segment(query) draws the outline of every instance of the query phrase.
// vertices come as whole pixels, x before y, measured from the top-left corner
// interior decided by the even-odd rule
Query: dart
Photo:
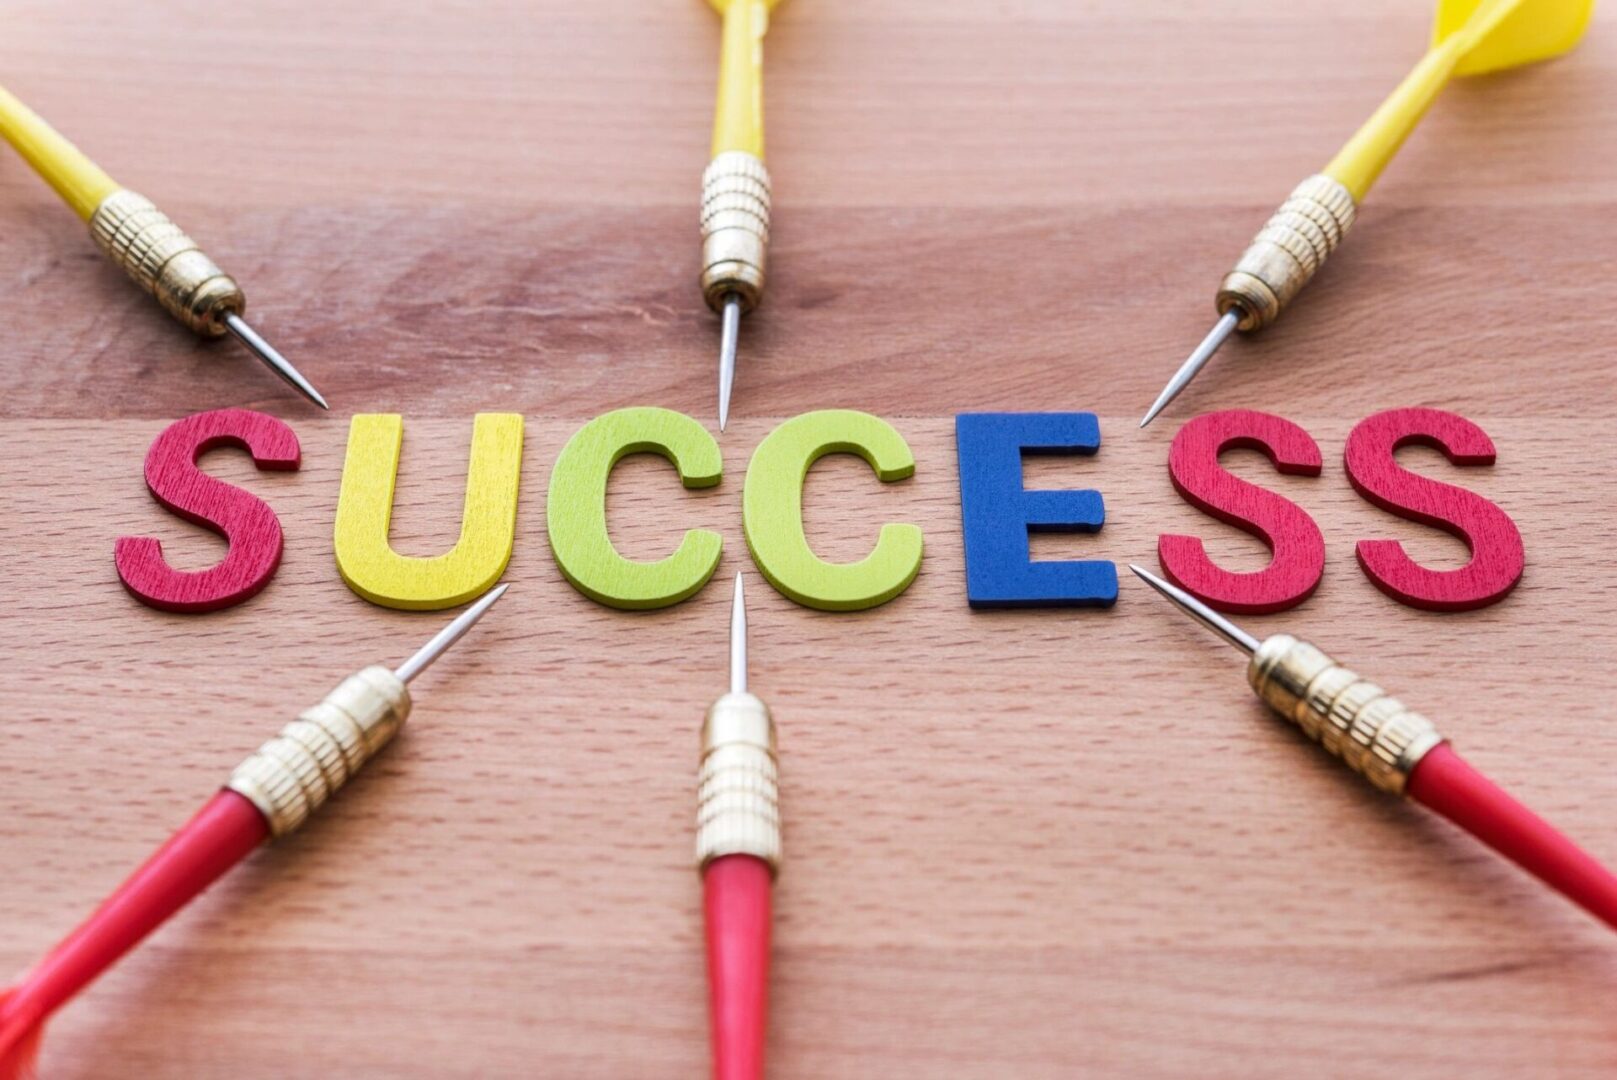
[[[204,339],[232,335],[280,378],[324,410],[328,403],[303,375],[244,319],[246,299],[239,285],[200,250],[197,244],[146,198],[122,187],[82,152],[8,91],[0,86],[0,134],[88,225],[95,245],[182,324]]]
[[[1439,0],[1430,49],[1410,73],[1321,172],[1301,182],[1259,232],[1235,266],[1223,279],[1215,299],[1219,320],[1168,383],[1139,424],[1143,428],[1174,400],[1234,332],[1251,333],[1271,325],[1341,242],[1373,184],[1451,78],[1478,75],[1539,62],[1569,52],[1584,35],[1594,0]]]
[[[722,432],[727,425],[736,369],[741,316],[758,305],[764,288],[771,199],[770,176],[765,166],[762,103],[762,42],[768,26],[770,12],[780,0],[709,0],[723,18],[720,70],[712,145],[712,159],[703,174],[701,210],[702,252],[701,288],[707,305],[721,318],[719,377],[719,425]]]
[[[316,706],[307,710],[240,764],[215,796],[19,983],[0,996],[0,1080],[31,1078],[45,1021],[134,946],[265,841],[292,833],[398,733],[410,713],[412,702],[408,684],[448,650],[507,590],[502,584],[471,606],[398,668],[372,665],[346,678]]]
[[[1617,930],[1617,877],[1559,832],[1482,775],[1454,751],[1432,722],[1308,643],[1285,633],[1258,640],[1189,594],[1133,564],[1132,571],[1186,613],[1249,657],[1247,675],[1251,688],[1270,709],[1297,724],[1308,737],[1384,793],[1407,796],[1443,816]]]
[[[730,629],[730,691],[711,706],[703,726],[697,821],[697,863],[703,878],[711,1011],[711,1033],[714,1080],[759,1080],[763,1075],[770,953],[772,884],[781,859],[775,727],[767,706],[747,689],[747,623],[742,578],[736,574]]]

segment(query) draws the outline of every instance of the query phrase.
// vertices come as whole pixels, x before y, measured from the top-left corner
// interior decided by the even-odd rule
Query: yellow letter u
[[[486,413],[475,416],[461,532],[455,547],[443,555],[425,558],[399,556],[388,542],[403,429],[402,418],[396,414],[358,414],[352,419],[334,530],[334,550],[339,572],[351,589],[372,603],[393,608],[427,610],[456,606],[483,593],[501,577],[512,554],[523,438],[523,418],[520,414]]]

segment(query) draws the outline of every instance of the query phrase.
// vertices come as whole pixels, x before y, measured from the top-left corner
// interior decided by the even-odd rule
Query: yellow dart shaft
[[[1519,6],[1523,0],[1486,0],[1460,30],[1438,39],[1409,74],[1324,169],[1324,174],[1340,182],[1360,203],[1452,76],[1460,60]]]
[[[764,155],[762,88],[763,40],[768,27],[770,4],[765,0],[730,0],[724,8],[720,69],[712,147],[713,156],[732,151],[742,151],[761,159]]]
[[[754,308],[762,295],[769,234],[770,180],[764,161],[762,82],[763,44],[771,10],[779,0],[709,0],[722,17],[722,43],[712,145],[713,158],[703,175],[701,220],[703,247],[701,285],[705,301],[722,319],[719,377],[719,423],[722,431],[726,426],[734,377],[741,314]]]
[[[105,198],[121,188],[117,183],[76,147],[7,90],[0,86],[0,134],[84,221],[88,221]]]
[[[1457,35],[1433,47],[1322,171],[1348,189],[1356,202],[1361,202],[1378,177],[1419,122],[1448,81],[1463,50],[1463,44]]]

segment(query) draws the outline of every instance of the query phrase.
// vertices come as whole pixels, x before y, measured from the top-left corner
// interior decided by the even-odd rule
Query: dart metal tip
[[[726,297],[722,311],[722,323],[719,365],[719,425],[722,432],[726,430],[735,375],[739,330],[742,302],[739,296],[733,293]]]
[[[407,684],[429,666],[470,630],[491,607],[504,595],[509,586],[501,584],[492,589],[440,631],[394,672],[397,678]]]
[[[275,374],[321,408],[329,411],[329,406],[325,399],[293,365],[262,337],[240,316],[234,313],[227,313],[224,318],[226,329],[255,355]]]
[[[742,573],[738,571],[735,578],[731,613],[730,636],[730,689],[732,693],[745,693],[747,689],[747,624]]]
[[[1250,655],[1256,651],[1260,644],[1258,640],[1185,591],[1134,564],[1129,564],[1130,570],[1160,593],[1209,629],[1218,634],[1231,644]]]
[[[1243,316],[1239,308],[1231,308],[1218,321],[1209,333],[1181,366],[1162,391],[1140,422],[1139,427],[1143,428],[1165,409],[1189,384],[1235,330]]]

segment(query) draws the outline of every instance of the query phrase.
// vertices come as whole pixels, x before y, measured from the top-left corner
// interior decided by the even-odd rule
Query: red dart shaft
[[[748,855],[730,855],[713,860],[704,871],[704,884],[714,1080],[758,1080],[762,1079],[766,1035],[771,926],[772,872],[765,861]]]
[[[0,1077],[25,1073],[26,1063],[14,1061],[19,1047],[30,1041],[47,1018],[140,941],[254,849],[270,834],[264,816],[249,800],[230,790],[219,792],[131,876],[94,913],[55,948],[0,1002]]]
[[[411,698],[406,684],[444,653],[497,601],[507,588],[500,585],[471,606],[395,671],[375,664],[351,675],[237,766],[220,792],[15,988],[0,994],[0,1080],[31,1077],[43,1022],[87,984],[265,840],[293,832],[395,736],[410,714]]]
[[[761,1080],[764,1072],[772,910],[772,883],[781,859],[775,728],[766,704],[747,691],[746,616],[742,579],[738,573],[731,615],[731,691],[711,706],[703,723],[699,774],[696,854],[703,881],[711,1012],[713,1080]]]
[[[1427,753],[1408,778],[1407,794],[1467,831],[1609,925],[1617,929],[1617,876],[1561,833],[1482,775],[1445,744]]]

